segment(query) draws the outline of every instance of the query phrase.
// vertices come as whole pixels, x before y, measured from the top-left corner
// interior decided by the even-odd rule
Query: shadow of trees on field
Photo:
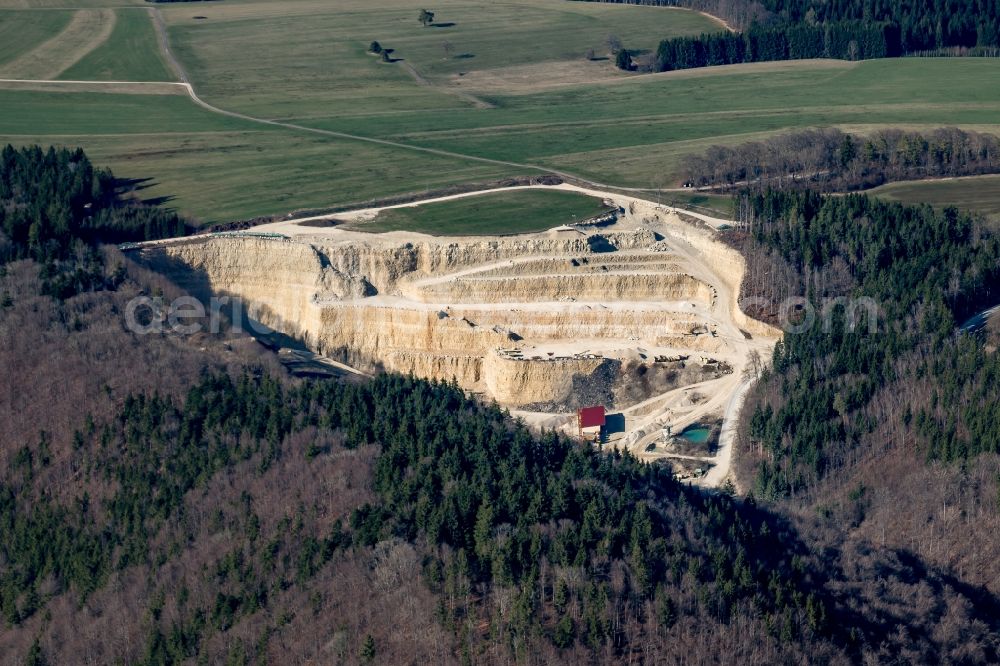
[[[114,186],[118,192],[126,192],[139,191],[151,187],[155,185],[154,178],[149,177],[143,178],[114,178]]]
[[[141,177],[139,178],[115,178],[115,189],[118,196],[124,198],[129,198],[143,205],[155,207],[161,207],[177,198],[176,195],[170,194],[143,198],[137,194],[160,184],[152,177]],[[177,212],[173,207],[166,207],[162,210],[169,212]]]
[[[146,205],[159,207],[176,199],[176,196],[172,195],[165,195],[163,196],[153,197],[140,200],[142,204]]]

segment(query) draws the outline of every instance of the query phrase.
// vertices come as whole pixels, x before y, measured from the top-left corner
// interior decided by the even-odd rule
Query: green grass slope
[[[408,111],[470,108],[470,104],[445,90],[448,77],[462,72],[491,71],[511,66],[572,61],[581,64],[588,49],[605,56],[607,35],[614,34],[630,47],[652,49],[664,35],[693,34],[718,28],[712,19],[684,10],[575,3],[560,0],[515,0],[501,4],[485,0],[449,0],[435,5],[437,25],[424,28],[417,20],[418,5],[403,0],[387,0],[377,3],[349,0],[333,4],[314,0],[294,0],[287,2],[228,3],[163,7],[171,39],[195,86],[214,102],[249,113],[276,116],[310,117],[358,113],[385,116]],[[399,62],[389,65],[366,53],[372,39],[394,50]],[[406,68],[413,67],[432,85],[418,85]],[[254,58],[246,57],[247,44],[253,44]],[[614,66],[608,61],[605,69],[614,76]]]
[[[518,174],[518,170],[283,129],[218,115],[200,108],[183,95],[135,95],[96,93],[60,93],[0,90],[0,143],[83,146],[98,164],[110,166],[119,177],[144,178],[155,176],[156,180],[143,184],[140,197],[168,201],[173,207],[206,223],[285,213],[294,209],[343,205],[404,192],[419,191],[467,181],[487,181]]]
[[[937,207],[954,206],[966,210],[983,214],[992,221],[1000,223],[1000,176],[995,175],[889,184],[875,189],[872,193],[883,199],[908,204],[926,203]]]
[[[561,225],[585,220],[604,213],[607,208],[600,199],[574,192],[539,190],[517,190],[462,198],[412,207],[384,210],[372,221],[353,225],[353,229],[371,232],[382,232],[402,230],[438,235],[505,235],[543,231]]]
[[[30,51],[40,44],[62,31],[69,23],[72,12],[64,11],[13,10],[0,9],[0,66]]]
[[[174,79],[163,61],[150,15],[147,11],[139,9],[117,9],[117,19],[114,29],[108,40],[63,73],[60,78],[64,80],[166,81]]]
[[[686,73],[634,77],[616,84],[574,87],[536,94],[493,97],[496,109],[401,113],[378,118],[359,113],[306,124],[404,141],[420,145],[513,161],[539,163],[622,185],[649,186],[651,173],[670,172],[682,155],[699,152],[712,143],[741,142],[752,136],[811,126],[839,126],[960,125],[995,131],[999,128],[1000,88],[982,83],[1000,75],[1000,64],[994,59],[962,59],[904,59],[843,63],[813,62],[781,63],[772,67],[740,66],[693,75]]]

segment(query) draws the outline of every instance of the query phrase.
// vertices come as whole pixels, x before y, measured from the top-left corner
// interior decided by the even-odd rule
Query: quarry
[[[716,239],[721,220],[671,208],[634,196],[564,185],[528,186],[577,191],[602,198],[613,214],[536,233],[504,236],[434,236],[406,231],[366,233],[363,225],[381,210],[371,209],[272,223],[244,232],[214,234],[142,244],[132,255],[200,297],[225,295],[240,298],[263,324],[303,342],[310,350],[364,373],[388,371],[459,383],[466,390],[505,407],[531,425],[575,434],[575,410],[596,403],[609,409],[609,424],[601,445],[626,448],[645,460],[665,459],[706,485],[718,485],[726,476],[736,413],[751,379],[750,358],[768,357],[779,331],[743,315],[737,303],[744,267],[741,255]],[[707,420],[722,423],[714,451],[676,453],[670,435]]]

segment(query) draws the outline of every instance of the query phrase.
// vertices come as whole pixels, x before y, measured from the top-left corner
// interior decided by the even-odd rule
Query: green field
[[[668,192],[658,196],[659,200],[668,205],[687,209],[711,216],[730,220],[734,214],[734,201],[732,195],[725,195],[694,192]]]
[[[108,40],[61,74],[59,78],[66,80],[164,81],[169,81],[174,79],[164,62],[157,44],[157,39],[149,13],[142,9],[117,9],[117,18],[114,29]]]
[[[0,0],[0,9],[14,9],[19,10],[40,8],[44,9],[55,8],[66,8],[71,9],[117,7],[134,6],[149,6],[144,0]]]
[[[1000,176],[996,175],[974,177],[889,184],[871,191],[887,201],[896,201],[908,204],[925,203],[938,207],[953,206],[966,210],[983,214],[993,222],[1000,222]]]
[[[321,0],[292,0],[285,2],[226,2],[191,5],[174,4],[163,7],[171,39],[195,86],[207,98],[227,108],[269,117],[321,118],[349,114],[383,117],[418,110],[469,109],[469,102],[455,95],[465,87],[456,82],[478,72],[505,73],[513,66],[542,65],[553,71],[569,62],[580,77],[595,71],[604,79],[628,78],[607,61],[584,62],[588,48],[603,56],[608,52],[603,44],[610,33],[632,48],[654,49],[662,37],[718,30],[718,24],[699,14],[684,10],[569,2],[565,0],[511,0],[500,4],[487,0],[445,0],[434,4],[438,27],[422,27],[416,18],[421,5],[410,0],[342,0],[334,4]],[[399,62],[388,66],[366,52],[372,39],[392,49]],[[433,85],[418,85],[406,68],[413,67]],[[254,58],[247,58],[247,44],[253,44]],[[445,41],[452,45],[451,56],[446,58]],[[545,82],[544,70],[534,80]]]
[[[360,0],[349,0],[335,17],[310,0],[278,4],[266,2],[216,5],[198,13],[209,18],[195,21],[187,8],[172,6],[167,12],[171,36],[199,91],[222,106],[319,127],[568,171],[603,183],[650,187],[659,179],[675,184],[679,161],[716,143],[734,144],[792,128],[826,126],[955,124],[996,128],[1000,87],[982,85],[1000,73],[996,60],[899,60],[853,63],[828,61],[766,64],[649,76],[619,74],[609,62],[586,63],[580,56],[588,47],[603,54],[606,35],[614,32],[626,45],[653,49],[662,36],[718,29],[703,16],[682,10],[550,0],[510,2],[498,7],[473,0],[456,0],[434,7],[439,20],[456,25],[446,28],[423,28],[415,21],[416,4],[399,0],[384,0],[375,8]],[[364,53],[371,38],[395,49],[402,62],[386,65]],[[249,64],[237,56],[246,35],[252,35],[268,64]],[[314,85],[302,80],[308,73],[297,64],[309,59],[316,61]],[[413,65],[431,85],[417,86],[403,65]],[[494,108],[479,108],[458,92],[478,99]],[[446,40],[453,46],[450,58],[441,47]]]
[[[216,106],[261,118],[513,163],[490,164],[318,135],[213,114],[181,96],[11,91],[0,84],[0,142],[78,143],[124,176],[157,178],[147,196],[167,198],[183,212],[206,221],[280,213],[303,208],[319,208],[441,186],[555,169],[612,186],[651,188],[676,186],[683,158],[715,144],[735,144],[795,128],[831,125],[862,132],[887,126],[922,128],[949,125],[1000,133],[1000,87],[985,83],[1000,78],[1000,62],[995,59],[902,59],[854,63],[822,61],[759,64],[652,75],[622,74],[608,60],[584,60],[587,49],[604,56],[606,36],[613,33],[629,48],[652,49],[662,37],[717,29],[710,19],[686,10],[553,0],[444,0],[434,6],[439,26],[424,28],[415,19],[420,5],[410,0],[358,0],[228,0],[216,3],[175,3],[156,6],[165,18],[172,47],[202,99]],[[152,79],[168,77],[145,9],[121,9],[111,38],[63,73],[64,78]],[[399,62],[383,63],[365,52],[371,39],[394,49]],[[704,204],[718,214],[729,204],[720,200]]]
[[[0,91],[0,142],[83,145],[97,163],[110,166],[117,176],[139,179],[152,178],[138,195],[152,199],[165,199],[182,211],[196,211],[204,222],[212,222],[284,213],[296,209],[355,203],[391,194],[424,190],[464,181],[487,181],[514,174],[509,169],[282,129],[218,115],[199,108],[183,95],[127,95],[92,93],[68,94],[24,91]],[[71,127],[79,134],[64,131]]]
[[[54,36],[67,26],[73,13],[67,11],[55,11],[23,10],[15,11],[0,9],[0,66],[33,49],[41,43]]]
[[[1000,63],[993,59],[905,59],[836,64],[804,62],[766,72],[752,66],[730,68],[723,73],[704,72],[701,77],[661,75],[632,78],[618,83],[492,98],[498,108],[485,111],[463,109],[399,114],[377,119],[357,115],[321,121],[305,120],[306,124],[361,134],[369,134],[459,152],[564,169],[601,182],[648,187],[655,174],[673,176],[679,156],[718,143],[743,141],[766,132],[813,126],[850,126],[875,123],[887,125],[960,125],[997,130],[1000,126],[1000,86],[984,86],[982,82],[1000,76]]]
[[[542,190],[515,190],[462,198],[410,207],[383,210],[373,221],[351,225],[352,229],[376,233],[392,231],[410,231],[435,235],[501,235],[540,232],[558,226],[586,220],[606,212],[608,208],[598,198],[573,192]]]
[[[153,137],[178,133],[212,132],[233,129],[259,128],[259,125],[208,112],[196,106],[184,95],[126,95],[122,94],[15,91],[0,91],[0,131],[4,135],[64,136],[95,137],[99,144],[101,135],[144,134]]]

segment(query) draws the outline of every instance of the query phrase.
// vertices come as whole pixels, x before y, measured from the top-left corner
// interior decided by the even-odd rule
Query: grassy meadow
[[[538,232],[562,225],[583,221],[608,211],[601,199],[574,192],[543,190],[515,190],[467,197],[417,206],[384,210],[372,221],[351,225],[356,230],[377,233],[404,230],[436,235],[505,235]]]
[[[156,35],[150,14],[145,9],[116,9],[116,21],[112,34],[105,42],[60,75],[59,79],[70,80],[160,81],[174,80],[157,48]]]
[[[937,207],[955,206],[962,209],[983,214],[991,221],[1000,223],[1000,174],[974,177],[895,183],[887,184],[870,192],[886,200],[910,204],[926,203]]]
[[[665,74],[631,78],[599,86],[573,87],[534,94],[491,97],[496,109],[416,112],[377,119],[357,115],[304,123],[359,134],[372,134],[420,145],[567,170],[604,183],[648,187],[656,177],[675,178],[676,165],[683,156],[717,143],[737,143],[793,128],[868,124],[889,125],[973,126],[993,131],[1000,129],[1000,87],[983,85],[983,81],[1000,75],[1000,63],[993,59],[909,59],[842,63],[816,62],[782,63],[771,70],[756,66],[725,68],[725,72],[700,71],[701,76]]]
[[[719,29],[712,19],[687,10],[554,0],[445,0],[434,4],[435,26],[420,26],[416,0],[228,0],[224,2],[160,4],[172,48],[201,98],[218,107],[263,118],[480,157],[561,170],[612,186],[653,188],[677,185],[681,160],[714,144],[735,144],[795,128],[835,125],[849,130],[951,125],[1000,133],[1000,87],[986,84],[1000,76],[997,59],[906,59],[860,62],[808,61],[744,65],[650,75],[620,73],[606,57],[609,34],[631,49],[650,50],[663,38]],[[183,212],[210,221],[337,205],[452,184],[537,172],[524,166],[492,165],[273,127],[211,113],[179,95],[23,91],[0,84],[0,142],[79,144],[124,176],[156,179],[144,194],[169,201]],[[1,24],[13,37],[0,43],[0,64],[31,46],[14,23],[39,35],[56,33],[72,12],[39,7],[116,7],[117,22],[109,38],[62,73],[64,80],[170,80],[145,3],[92,0],[0,0]],[[388,64],[366,52],[372,39],[394,50]],[[706,205],[724,210],[725,202]]]
[[[197,89],[219,105],[266,117],[319,118],[357,113],[379,117],[414,111],[470,108],[469,102],[453,94],[463,89],[451,81],[471,72],[493,72],[526,65],[572,62],[585,72],[595,66],[611,78],[623,78],[608,60],[587,62],[584,55],[593,48],[596,57],[607,57],[607,37],[613,34],[632,49],[654,49],[663,37],[717,30],[719,24],[704,16],[686,10],[569,2],[565,0],[514,0],[500,4],[485,0],[446,0],[434,4],[436,24],[425,28],[416,20],[421,4],[412,0],[343,0],[333,5],[322,0],[292,0],[285,2],[206,3],[195,5],[172,4],[163,8],[171,41]],[[387,64],[366,52],[372,40],[394,50],[395,63]],[[253,44],[254,58],[246,58],[247,44]],[[428,85],[419,83],[409,68],[413,68]]]
[[[40,44],[62,31],[69,23],[72,11],[15,10],[0,9],[0,71],[4,64],[33,49]]]
[[[84,146],[96,163],[107,165],[120,177],[144,180],[139,197],[167,202],[181,210],[196,214],[206,223],[285,213],[295,209],[362,202],[389,194],[420,191],[464,181],[490,181],[515,172],[482,164],[272,127],[215,114],[194,105],[185,95],[158,95],[0,91],[0,141],[21,144]]]
[[[35,9],[77,9],[106,8],[136,6],[150,6],[145,0],[0,0],[0,9],[12,9],[16,10]]]

